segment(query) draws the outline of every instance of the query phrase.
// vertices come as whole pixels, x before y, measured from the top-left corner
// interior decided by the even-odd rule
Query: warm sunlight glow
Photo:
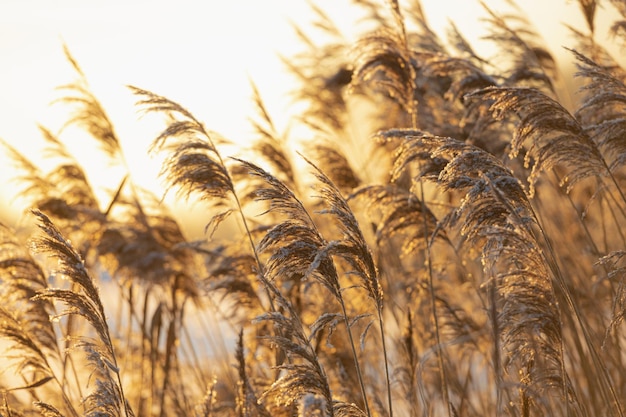
[[[29,157],[40,161],[42,143],[37,125],[42,124],[56,133],[68,117],[68,107],[49,104],[63,94],[54,87],[70,83],[77,78],[64,56],[62,47],[65,43],[86,75],[91,88],[114,122],[136,181],[156,191],[161,186],[155,179],[160,164],[145,155],[158,130],[141,121],[132,96],[125,86],[132,85],[151,90],[183,104],[211,129],[234,141],[245,141],[251,130],[247,119],[253,112],[249,79],[254,81],[277,118],[288,109],[287,91],[289,83],[277,54],[289,56],[299,49],[290,22],[306,18],[307,5],[303,2],[281,1],[222,2],[219,6],[193,1],[181,1],[174,4],[149,1],[102,1],[90,2],[64,0],[56,2],[1,2],[0,7],[0,55],[4,63],[0,83],[0,137]],[[96,161],[89,155],[97,155],[93,142],[83,136],[76,149],[88,166]],[[23,208],[20,203],[11,204],[14,188],[7,190],[3,181],[3,204],[14,210]],[[94,182],[107,178],[104,166],[95,171],[89,170]],[[13,175],[3,157],[0,172],[2,179]]]
[[[0,1],[0,416],[245,417],[449,417],[453,416],[624,417],[626,413],[626,101],[626,0],[519,0],[519,7],[511,0],[30,0]]]
[[[58,1],[1,2],[0,7],[0,55],[4,62],[0,84],[0,137],[35,161],[41,161],[40,124],[57,133],[69,114],[67,106],[49,104],[63,94],[54,87],[72,82],[77,77],[63,55],[62,46],[66,45],[85,73],[90,87],[113,121],[123,146],[134,181],[154,191],[162,190],[162,183],[156,179],[161,161],[146,155],[146,150],[159,129],[141,119],[126,85],[132,85],[158,93],[182,104],[213,130],[232,141],[245,145],[249,142],[251,129],[248,118],[255,112],[251,101],[250,79],[256,84],[272,116],[281,129],[292,128],[288,121],[294,113],[289,93],[293,88],[293,77],[286,74],[278,56],[289,57],[302,49],[293,29],[294,24],[309,30],[313,16],[305,1],[287,0],[222,2],[219,6],[188,0],[174,4],[148,1],[98,1],[62,0]],[[480,19],[486,15],[478,2],[466,0],[422,1],[426,17],[435,31],[444,36],[449,22],[454,22],[462,33],[475,44],[477,51],[488,55],[494,52],[489,43],[480,39],[487,31]],[[560,58],[564,55],[561,46],[567,44],[568,32],[562,22],[581,28],[584,21],[575,1],[566,6],[558,2],[531,0],[523,2],[522,9],[546,40],[549,48]],[[88,138],[78,135],[72,144],[86,166],[92,182],[107,196],[103,187],[113,188],[107,166],[99,158],[99,152]],[[318,3],[348,36],[354,36],[354,7],[344,0]],[[14,200],[15,189],[7,182],[14,172],[2,158],[0,176],[7,179],[0,187],[3,197],[0,208],[13,218],[24,208],[24,202]],[[494,11],[509,10],[499,1],[489,1]],[[571,60],[564,62],[564,69],[571,71]],[[73,141],[67,131],[63,139]]]

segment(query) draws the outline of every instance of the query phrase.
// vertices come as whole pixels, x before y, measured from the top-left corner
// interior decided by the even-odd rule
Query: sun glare
[[[234,142],[245,142],[250,130],[247,118],[252,114],[250,79],[257,83],[268,107],[280,116],[289,102],[285,96],[289,83],[277,54],[288,56],[296,52],[298,46],[289,19],[306,17],[306,2],[278,1],[222,2],[219,6],[191,1],[177,2],[175,6],[153,1],[104,1],[88,2],[63,0],[58,2],[1,2],[0,7],[0,55],[5,63],[0,83],[0,114],[4,115],[0,128],[0,137],[29,157],[40,163],[42,143],[37,125],[42,124],[56,133],[67,119],[70,110],[65,106],[51,103],[63,94],[54,87],[72,82],[77,77],[63,55],[64,43],[85,73],[89,86],[114,122],[135,181],[155,191],[163,187],[157,179],[158,163],[145,154],[150,143],[158,132],[158,128],[142,121],[134,104],[135,99],[125,86],[132,85],[151,90],[184,104],[211,128]],[[69,132],[63,135],[86,166],[96,167],[96,172],[89,170],[92,182],[108,181],[105,168],[95,160],[102,157],[86,135],[69,137]],[[21,210],[24,202],[4,198],[5,211]],[[9,178],[14,174],[3,155],[0,171],[1,178]],[[3,181],[2,196],[10,196],[16,192]]]

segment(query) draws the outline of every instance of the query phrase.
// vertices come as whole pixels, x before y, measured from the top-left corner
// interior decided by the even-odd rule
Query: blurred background
[[[92,91],[101,102],[114,124],[136,182],[161,196],[162,184],[157,178],[160,161],[147,155],[147,150],[159,129],[140,117],[134,104],[135,99],[126,86],[133,85],[167,97],[182,104],[209,128],[231,140],[245,145],[252,131],[248,120],[254,113],[250,80],[256,84],[269,111],[280,128],[286,128],[297,109],[290,99],[289,91],[296,87],[280,58],[292,56],[304,48],[295,33],[294,25],[315,38],[311,22],[314,17],[307,0],[240,0],[228,2],[186,0],[172,3],[137,0],[54,0],[5,0],[0,3],[0,137],[36,163],[46,167],[42,154],[43,143],[38,124],[57,134],[69,116],[67,105],[50,104],[63,94],[54,88],[73,81],[78,77],[62,52],[65,44],[86,76]],[[576,46],[565,24],[584,30],[584,21],[577,2],[526,0],[520,6],[522,13],[535,27],[559,62],[564,88],[572,90],[572,61],[562,46]],[[492,52],[489,43],[481,39],[487,27],[480,20],[486,13],[478,0],[422,0],[423,8],[433,29],[443,37],[451,20],[487,59]],[[27,202],[15,197],[20,186],[10,181],[16,173],[3,153],[0,157],[0,219],[14,227],[20,227]],[[60,134],[88,169],[92,183],[96,186],[109,175],[94,142],[68,132]],[[348,0],[319,0],[311,3],[328,13],[349,39],[355,36],[360,9]],[[598,16],[598,42],[605,42],[612,11],[606,1]],[[496,12],[515,10],[503,0],[490,0],[485,3]]]

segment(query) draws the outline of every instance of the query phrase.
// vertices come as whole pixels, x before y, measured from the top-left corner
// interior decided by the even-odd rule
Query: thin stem
[[[626,196],[623,191],[621,187],[613,174],[605,163],[606,168],[609,173],[609,176],[613,185],[614,185],[623,203],[626,204]],[[624,209],[624,205],[618,204],[618,208],[624,217],[626,217],[626,213]],[[612,196],[612,192],[608,194]]]
[[[481,176],[488,184],[497,200],[506,207],[507,211],[515,218],[519,226],[523,228],[533,240],[535,244],[539,244],[535,232],[530,225],[521,218],[519,212],[514,208],[506,197],[502,195],[501,191],[492,181],[487,174]],[[568,380],[564,360],[564,343],[562,335],[564,328],[559,308],[558,320],[560,333],[559,336],[559,362],[563,388],[563,394],[564,398],[569,399]],[[534,222],[539,228],[545,241],[549,248],[552,259],[547,259],[539,247],[537,249],[552,271],[554,276],[558,273],[564,284],[564,280],[560,275],[560,270],[556,262],[556,257],[545,233],[538,220],[539,217],[530,204],[528,206]],[[571,411],[569,401],[566,401],[566,410],[567,416],[571,416]],[[554,287],[551,285],[551,294],[556,300],[557,296]],[[570,304],[574,305],[573,300]]]
[[[620,417],[624,417],[619,398],[613,385],[609,374],[594,344],[588,325],[579,308],[576,304],[558,265],[556,255],[551,242],[540,224],[536,223],[541,237],[545,244],[548,253],[546,260],[556,280],[561,293],[565,299],[567,305],[569,309],[574,315],[579,325],[595,366],[600,372],[602,378],[598,379],[601,381],[600,387],[602,394],[607,402],[613,402],[614,407]],[[532,216],[537,220],[537,216],[531,206]],[[538,241],[535,231],[529,230],[535,236],[535,240]],[[609,392],[606,392],[607,388]]]
[[[201,128],[204,135],[213,148],[221,166],[223,167],[231,187],[230,191],[235,201],[236,207],[242,222],[254,257],[258,268],[258,272],[261,276],[265,277],[265,272],[252,237],[252,235],[246,218],[244,214],[241,202],[237,194],[234,189],[234,183],[229,171],[228,171],[221,155],[214,143],[209,133],[205,131],[203,125],[197,120],[193,119]],[[264,284],[265,293],[266,292],[272,313],[276,311],[274,303],[270,292]]]
[[[384,360],[385,372],[387,392],[387,396],[389,411],[389,417],[393,417],[392,395],[391,390],[391,384],[389,370],[389,363],[385,339],[384,324],[383,322],[382,311],[380,308],[378,311],[379,320],[379,324]]]
[[[246,235],[250,244],[255,260],[259,269],[259,274],[264,277],[265,276],[265,272],[264,268],[257,251],[252,236],[247,220],[243,212],[242,206],[240,201],[237,195],[233,189],[232,194],[235,200],[236,206],[244,227]],[[263,286],[270,305],[270,310],[274,313],[276,310],[271,294],[267,287],[264,284]],[[220,158],[220,162],[223,163],[221,157]]]
[[[429,239],[425,248],[426,254],[426,260],[428,272],[428,282],[431,304],[433,324],[435,328],[436,350],[442,387],[441,388],[444,401],[449,417],[452,417],[452,413],[447,384],[447,376],[445,370],[445,364],[443,358],[443,353],[437,312],[436,307],[436,303],[432,265],[431,249],[432,239]],[[422,212],[427,213],[423,183],[420,180],[420,199],[422,206]],[[423,217],[424,236],[429,236],[429,230],[426,216]]]
[[[344,301],[342,296],[340,296],[339,300],[342,310],[344,320],[347,330],[356,370],[359,383],[364,403],[366,414],[367,416],[371,416],[371,414],[368,401],[365,387],[362,372],[359,364],[358,357],[354,341],[351,330],[351,327],[348,320],[348,316]]]
[[[68,367],[70,367],[79,397],[83,399],[84,395],[79,382],[80,380],[73,357],[70,353],[71,349],[71,341],[74,330],[74,316],[70,314],[67,318],[67,324],[65,328],[65,347],[64,349],[66,353],[63,359],[63,372],[62,376],[63,382],[69,382],[68,374]],[[76,283],[72,283],[71,291],[76,291],[78,287]]]
[[[497,310],[497,292],[496,290],[497,286],[495,281],[494,274],[490,271],[489,276],[490,282],[488,286],[489,301],[490,303],[489,314],[492,324],[494,346],[493,347],[493,354],[494,370],[496,385],[496,410],[499,415],[501,413],[502,405],[502,387],[503,383],[502,378],[501,360],[500,349],[500,334]]]

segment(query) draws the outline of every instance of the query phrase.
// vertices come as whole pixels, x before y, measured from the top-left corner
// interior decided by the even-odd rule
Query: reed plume
[[[357,0],[359,34],[347,35],[322,8],[312,5],[313,27],[324,35],[320,43],[301,28],[295,29],[305,52],[283,60],[298,84],[292,96],[302,111],[283,131],[253,81],[250,87],[255,108],[249,145],[240,147],[210,129],[181,103],[137,87],[129,87],[143,113],[166,120],[148,152],[165,154],[161,175],[177,200],[194,203],[205,223],[190,240],[175,213],[135,183],[113,122],[94,93],[76,59],[64,49],[77,78],[58,90],[70,113],[60,132],[40,128],[53,169],[44,170],[6,141],[1,143],[15,165],[38,228],[28,246],[19,232],[0,224],[0,335],[5,349],[0,383],[1,415],[228,416],[478,416],[624,416],[626,389],[623,352],[626,293],[624,274],[626,199],[623,194],[626,126],[624,122],[625,69],[599,40],[598,6],[616,8],[612,41],[624,41],[625,2],[577,1],[586,28],[572,29],[574,46],[569,50],[582,86],[578,97],[563,92],[567,74],[558,70],[556,59],[519,8],[504,15],[483,4],[489,41],[498,48],[497,56],[486,56],[452,23],[444,40],[430,25],[421,2]],[[86,133],[121,173],[105,185],[110,191],[103,202],[90,180],[92,167],[70,150],[64,137],[72,126]]]

